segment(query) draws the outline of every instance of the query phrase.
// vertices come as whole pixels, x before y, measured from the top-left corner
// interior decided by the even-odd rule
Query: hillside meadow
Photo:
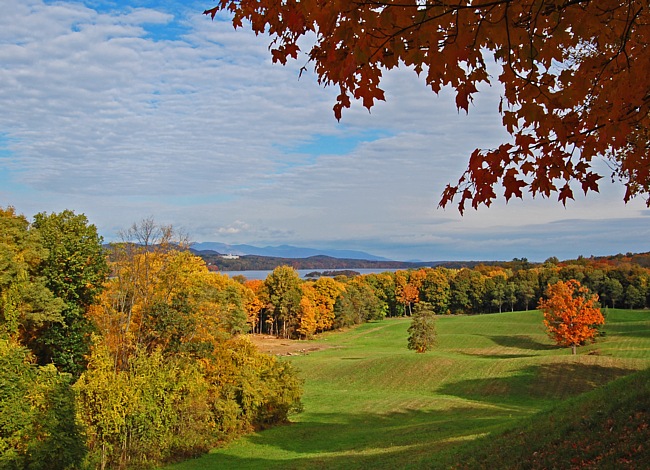
[[[472,452],[502,433],[522,425],[534,426],[538,415],[616,379],[650,366],[650,311],[609,309],[603,335],[596,343],[580,347],[575,357],[568,348],[557,348],[546,335],[540,313],[535,311],[469,316],[440,316],[437,321],[438,343],[433,351],[419,355],[406,348],[408,317],[367,323],[343,332],[330,332],[304,344],[306,349],[324,348],[307,354],[288,357],[299,370],[305,381],[304,412],[292,417],[292,423],[243,437],[202,457],[168,467],[175,470],[226,468],[266,469],[369,468],[450,468],[467,461],[462,452]]]

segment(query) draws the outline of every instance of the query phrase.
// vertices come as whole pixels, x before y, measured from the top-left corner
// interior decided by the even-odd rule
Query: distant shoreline
[[[239,276],[243,276],[248,280],[265,280],[273,270],[248,270],[240,271],[235,270],[231,271],[215,271],[216,273],[228,275],[230,277]],[[378,268],[376,269],[360,269],[353,271],[358,273],[358,275],[375,274],[386,272],[394,272],[399,269],[390,269]],[[308,269],[296,269],[301,279],[313,279],[313,277],[307,276],[315,271],[314,270]],[[332,270],[332,272],[342,272],[347,270]]]

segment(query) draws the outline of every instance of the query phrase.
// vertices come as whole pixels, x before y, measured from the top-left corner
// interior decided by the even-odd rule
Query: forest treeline
[[[289,338],[307,338],[316,333],[386,317],[409,315],[418,302],[427,302],[436,314],[476,314],[535,309],[548,286],[559,281],[577,280],[591,292],[598,295],[601,307],[622,308],[644,308],[650,306],[650,270],[631,261],[630,257],[621,256],[613,258],[583,258],[561,262],[555,258],[549,258],[544,264],[532,264],[522,258],[498,265],[479,265],[472,268],[453,269],[445,267],[423,268],[354,276],[321,277],[316,280],[301,280],[293,268],[286,266],[276,268],[265,280],[247,280],[242,276],[233,277],[252,289],[258,299],[256,308],[250,311],[250,324],[255,332],[274,334]]]
[[[70,211],[37,214],[31,222],[11,208],[0,209],[0,468],[134,468],[151,467],[202,453],[245,432],[287,421],[290,413],[301,411],[302,383],[289,362],[259,352],[246,337],[248,332],[271,334],[286,338],[307,339],[318,333],[392,316],[410,315],[418,303],[424,303],[437,314],[472,314],[535,309],[547,286],[561,280],[575,279],[599,296],[602,306],[644,308],[650,304],[650,271],[623,256],[612,259],[585,259],[563,262],[553,258],[536,265],[517,259],[502,265],[480,265],[470,268],[423,268],[348,277],[342,276],[303,280],[291,266],[277,266],[265,280],[248,280],[240,275],[231,277],[209,271],[204,260],[192,253],[172,227],[158,226],[153,220],[144,220],[122,233],[121,242],[104,246],[94,226],[83,216]]]
[[[94,226],[83,216],[67,211],[57,214],[38,213],[31,222],[10,207],[0,210],[0,469],[145,468],[196,455],[245,432],[286,421],[290,413],[301,409],[302,383],[289,363],[259,352],[243,334],[248,330],[248,311],[256,300],[251,289],[225,276],[210,273],[202,260],[189,252],[170,227],[161,227],[147,219],[124,232],[122,243],[112,244],[107,252]]]

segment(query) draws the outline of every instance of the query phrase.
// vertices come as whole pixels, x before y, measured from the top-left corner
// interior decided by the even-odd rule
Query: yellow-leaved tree
[[[290,364],[262,353],[241,334],[249,330],[249,313],[258,307],[250,306],[255,296],[250,288],[224,275],[210,272],[202,259],[194,255],[181,244],[172,242],[172,229],[159,229],[145,221],[133,229],[140,237],[115,245],[110,262],[112,273],[97,304],[88,312],[99,333],[91,350],[88,368],[76,384],[79,420],[85,425],[90,464],[99,467],[136,467],[151,466],[204,452],[218,443],[254,429],[286,421],[290,412],[300,410],[301,384]]]

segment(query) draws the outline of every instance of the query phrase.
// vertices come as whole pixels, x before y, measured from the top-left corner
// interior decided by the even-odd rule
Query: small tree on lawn
[[[432,305],[427,302],[418,302],[414,307],[411,324],[408,330],[409,334],[408,343],[408,349],[414,350],[418,353],[423,353],[429,350],[434,346],[436,341],[435,312]]]
[[[561,281],[547,287],[546,292],[546,299],[540,299],[538,308],[544,313],[544,321],[550,337],[554,339],[558,345],[570,346],[574,355],[577,347],[589,340],[593,341],[598,333],[597,325],[602,325],[605,321],[598,305],[598,296],[589,292],[587,288],[580,285],[579,281],[571,279],[565,282]]]

